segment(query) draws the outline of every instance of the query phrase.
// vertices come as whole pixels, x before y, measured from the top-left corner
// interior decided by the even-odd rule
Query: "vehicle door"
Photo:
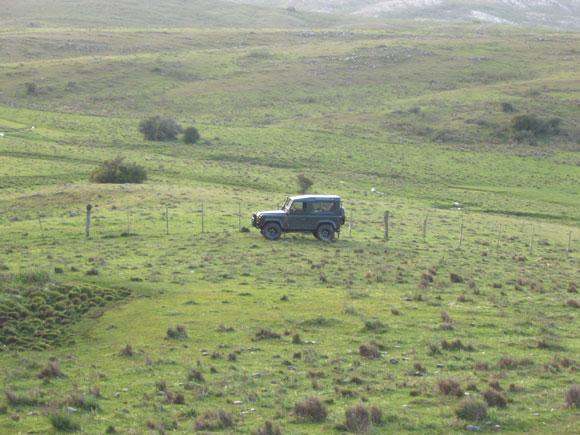
[[[292,204],[289,210],[288,219],[288,231],[295,231],[302,230],[306,229],[307,223],[307,204],[305,201],[297,200],[292,202]]]
[[[310,204],[308,216],[308,229],[313,231],[316,230],[320,223],[324,221],[328,222],[330,221],[334,221],[334,202],[330,201],[318,201],[312,202]]]

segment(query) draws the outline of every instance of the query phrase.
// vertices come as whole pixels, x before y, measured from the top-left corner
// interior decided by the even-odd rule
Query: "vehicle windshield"
[[[288,197],[283,204],[281,209],[284,211],[288,211],[290,209],[292,202],[290,198]]]

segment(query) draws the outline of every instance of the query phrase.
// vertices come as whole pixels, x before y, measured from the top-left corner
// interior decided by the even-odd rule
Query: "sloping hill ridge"
[[[190,27],[277,28],[328,26],[347,23],[345,19],[335,16],[310,12],[291,12],[283,9],[269,8],[258,5],[242,4],[234,4],[225,0],[17,0],[0,0],[0,27],[39,26],[130,27]]]
[[[580,29],[580,0],[426,0],[231,0],[236,2],[258,5],[275,6],[281,8],[293,7],[297,10],[304,10],[320,12],[347,14],[372,17],[428,19],[450,21],[480,21],[498,23],[524,25],[542,25],[561,28]]]

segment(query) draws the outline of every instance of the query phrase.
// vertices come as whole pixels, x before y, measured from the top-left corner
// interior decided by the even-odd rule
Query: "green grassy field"
[[[221,429],[227,433],[250,433],[271,420],[288,434],[341,432],[346,409],[361,402],[381,409],[383,423],[370,427],[370,433],[461,433],[474,424],[486,432],[576,433],[579,413],[565,404],[566,390],[579,379],[578,295],[580,200],[580,135],[578,34],[474,25],[454,26],[409,24],[401,22],[365,30],[142,28],[87,30],[60,27],[7,29],[0,31],[0,367],[4,396],[0,401],[0,433],[46,433],[54,430],[49,417],[63,409],[84,433],[190,431],[202,425],[206,411],[223,409],[233,416],[234,426]],[[341,194],[351,224],[333,244],[322,244],[310,236],[290,235],[273,244],[254,231],[240,232],[254,210],[270,209],[296,190],[296,176],[302,172],[314,180],[313,192]],[[197,145],[145,142],[136,129],[140,120],[155,113],[174,117],[184,126],[196,124],[204,139]],[[88,182],[90,172],[101,162],[119,155],[145,166],[150,179],[143,185],[96,185]],[[491,407],[481,422],[456,417],[460,397],[443,394],[440,382],[451,378],[459,381],[463,395],[481,399],[488,390],[501,388],[507,407]],[[530,145],[512,140],[511,119],[522,114],[561,119],[561,132]],[[296,401],[317,395],[329,410],[324,422],[306,422],[293,411]],[[84,209],[95,204],[91,240],[84,240]],[[383,239],[383,212],[391,214],[389,241]],[[174,340],[166,334],[180,324],[188,336]],[[362,346],[380,351],[375,359],[360,355]],[[53,371],[38,376],[51,360]],[[28,94],[26,83],[34,83],[37,91]]]

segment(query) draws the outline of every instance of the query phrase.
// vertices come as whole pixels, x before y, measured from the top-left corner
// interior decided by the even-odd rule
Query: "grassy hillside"
[[[0,375],[4,396],[0,401],[0,433],[48,433],[78,424],[82,433],[134,433],[205,430],[250,434],[270,420],[287,434],[338,433],[345,430],[345,410],[358,404],[379,409],[383,417],[367,428],[369,433],[463,433],[470,424],[484,431],[574,433],[579,412],[564,401],[567,390],[579,379],[578,271],[580,267],[580,180],[577,35],[471,25],[452,27],[405,24],[382,30],[248,30],[187,28],[79,30],[60,28],[5,30],[0,34]],[[295,179],[301,172],[314,179],[314,192],[342,194],[350,224],[333,244],[322,244],[309,235],[288,235],[276,243],[266,242],[256,231],[244,232],[252,211],[271,208],[297,189]],[[200,144],[146,142],[136,129],[140,119],[157,114],[175,117],[183,126],[196,125],[203,136]],[[143,185],[97,185],[87,180],[99,163],[119,155],[144,166],[150,178]],[[541,120],[560,119],[559,131],[520,139],[513,127],[514,117],[531,114]],[[328,415],[320,421],[308,421],[294,405],[310,396],[319,398]],[[461,399],[467,397],[491,403],[485,417],[458,416]],[[85,240],[85,206],[93,204],[92,239]],[[383,213],[390,211],[390,240],[383,239]]]
[[[256,28],[264,27],[275,28],[304,27],[346,24],[346,20],[336,17],[304,13],[291,13],[287,11],[240,4],[234,4],[225,0],[179,0],[157,1],[126,0],[120,1],[106,0],[102,1],[86,0],[24,0],[16,2],[9,0],[0,0],[1,15],[0,20],[1,27],[46,27],[64,26],[71,27],[179,27],[190,26],[211,28],[213,27]]]
[[[510,0],[367,0],[232,0],[238,3],[265,6],[275,6],[280,8],[293,7],[297,10],[344,14],[356,16],[378,17],[392,19],[415,19],[454,22],[458,21],[467,22],[477,21],[484,22],[531,26],[544,26],[565,29],[580,29],[580,2],[576,0],[545,1],[539,0],[514,1]]]

